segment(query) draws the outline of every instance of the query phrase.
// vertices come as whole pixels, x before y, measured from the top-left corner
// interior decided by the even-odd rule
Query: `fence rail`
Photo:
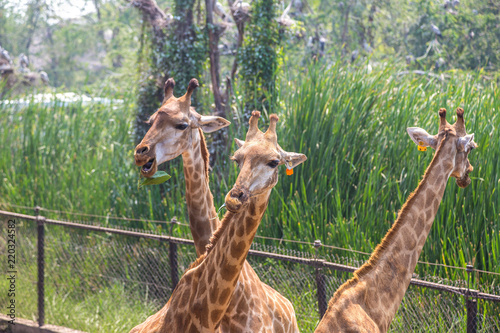
[[[174,289],[179,280],[179,250],[178,245],[195,245],[192,240],[167,235],[121,228],[111,228],[93,224],[77,223],[46,218],[40,215],[40,208],[35,208],[35,216],[0,210],[0,215],[9,218],[36,222],[37,238],[37,290],[38,300],[37,304],[39,325],[43,327],[45,320],[45,225],[56,225],[68,228],[75,228],[90,231],[154,240],[168,243],[169,250],[170,290]],[[305,258],[251,249],[248,256],[259,258],[269,259],[307,266],[314,270],[314,277],[316,293],[316,309],[322,318],[327,308],[328,301],[327,294],[328,277],[324,270],[346,273],[351,273],[355,271],[356,267],[331,262],[317,257],[311,258]],[[413,278],[409,285],[417,287],[431,289],[460,296],[464,299],[467,325],[467,332],[477,332],[481,314],[478,310],[478,300],[486,301],[500,304],[500,295],[485,293],[473,289],[451,286]],[[312,246],[317,249],[323,245],[317,240]],[[467,274],[475,272],[472,266],[467,266]],[[500,323],[494,323],[494,327],[500,329]]]

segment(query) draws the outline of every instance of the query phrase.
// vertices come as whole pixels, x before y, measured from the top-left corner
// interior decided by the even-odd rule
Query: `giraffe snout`
[[[139,145],[136,149],[135,155],[136,154],[137,155],[141,155],[145,154],[149,151],[149,147],[147,146],[143,146]]]
[[[137,146],[135,150],[134,155],[135,162],[137,166],[141,166],[147,163],[152,160],[155,156],[154,149],[153,149],[148,145],[142,144],[142,143]]]
[[[249,191],[246,189],[242,187],[238,186],[236,186],[227,194],[225,200],[226,206],[229,211],[236,212],[240,211],[248,200],[249,196]]]
[[[231,197],[239,200],[240,201],[246,201],[247,197],[248,199],[247,191],[245,191],[241,188],[234,188],[236,189],[232,189],[230,192]]]
[[[148,146],[141,143],[136,147],[134,155],[135,163],[136,165],[141,167],[141,174],[145,177],[152,177],[156,173],[157,169],[157,165],[155,157],[155,151]]]

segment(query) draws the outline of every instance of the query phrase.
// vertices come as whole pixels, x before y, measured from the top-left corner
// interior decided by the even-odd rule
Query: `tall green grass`
[[[500,181],[499,113],[500,101],[496,83],[480,79],[482,74],[450,72],[451,78],[442,82],[436,79],[410,76],[398,77],[396,71],[387,64],[369,75],[364,68],[352,69],[338,65],[328,68],[313,66],[296,78],[285,77],[280,87],[281,103],[281,120],[278,136],[283,148],[306,153],[308,159],[291,179],[283,179],[276,188],[264,222],[265,229],[289,239],[321,239],[323,243],[360,250],[370,253],[395,220],[397,211],[416,187],[433,155],[433,151],[419,152],[406,133],[406,127],[419,126],[432,133],[437,133],[439,120],[436,112],[442,107],[448,108],[448,121],[454,122],[456,107],[464,107],[467,130],[474,133],[479,149],[470,154],[469,158],[475,169],[471,175],[472,183],[467,189],[460,189],[451,179],[420,259],[427,261],[463,267],[469,262],[479,269],[500,272],[500,198],[498,192]],[[421,274],[437,270],[421,266]],[[448,271],[439,274],[452,274]]]
[[[467,130],[474,133],[479,148],[471,153],[470,160],[475,169],[472,175],[472,185],[462,190],[451,179],[420,260],[462,267],[471,262],[478,269],[500,272],[500,198],[498,192],[500,172],[500,150],[498,129],[500,125],[498,87],[494,82],[483,80],[480,73],[449,72],[446,80],[410,75],[400,76],[388,63],[370,73],[363,67],[357,69],[338,64],[328,67],[317,63],[298,73],[282,72],[277,89],[278,108],[264,111],[265,117],[272,111],[280,115],[278,134],[280,145],[286,150],[306,153],[308,160],[296,168],[294,176],[286,177],[284,171],[272,195],[259,235],[306,241],[318,239],[324,244],[353,249],[370,253],[393,223],[398,210],[417,185],[433,155],[433,151],[419,152],[406,134],[406,127],[419,126],[434,134],[438,127],[437,109],[448,108],[450,123],[456,107],[464,107]],[[50,107],[33,104],[26,108],[0,106],[0,178],[0,202],[5,208],[7,203],[94,214],[162,220],[169,220],[175,216],[182,221],[187,221],[184,197],[184,182],[180,159],[166,164],[166,169],[173,177],[165,185],[138,190],[138,170],[133,163],[133,147],[134,100],[131,94],[125,96],[123,104],[111,105],[94,104],[90,106],[57,104]],[[222,154],[210,175],[216,206],[222,205],[224,196],[234,183],[238,171],[228,158],[235,149],[234,144]],[[465,272],[419,264],[417,274],[465,279]],[[227,136],[244,139],[246,125],[240,112],[236,111]],[[151,229],[163,229],[165,225],[118,221],[110,219],[104,222]],[[363,261],[367,257],[322,248],[323,254],[348,255]],[[498,284],[498,278],[478,273],[477,278],[494,286]],[[175,235],[188,236],[190,231],[181,225],[173,228]],[[286,243],[289,247],[312,252],[310,246]],[[72,220],[76,216],[62,215]]]
[[[133,162],[133,127],[135,106],[130,95],[126,95],[123,104],[109,105],[97,103],[85,107],[81,103],[67,104],[59,103],[49,106],[34,103],[25,108],[0,106],[0,138],[3,148],[0,152],[0,169],[2,182],[0,192],[1,202],[29,206],[38,205],[47,209],[94,214],[135,217],[147,219],[168,220],[174,216],[184,217],[183,181],[170,183],[171,188],[166,189],[169,205],[160,193],[165,190],[157,186],[138,190],[139,173]],[[153,226],[129,222],[129,227],[152,228]],[[171,168],[170,172],[177,180],[182,169]],[[80,216],[62,215],[69,219],[80,219]],[[104,222],[119,223],[116,221],[100,221]]]

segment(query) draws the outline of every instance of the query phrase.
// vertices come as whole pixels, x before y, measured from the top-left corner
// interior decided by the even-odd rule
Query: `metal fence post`
[[[328,304],[326,297],[326,288],[325,277],[322,273],[322,269],[324,260],[318,258],[318,253],[319,249],[322,245],[320,240],[317,240],[313,243],[316,250],[316,258],[315,277],[317,289],[317,294],[318,308],[321,320],[326,312]]]
[[[470,275],[473,271],[473,265],[467,265],[466,270],[468,277],[468,288],[466,296],[467,323],[467,333],[477,333],[477,317],[478,307],[476,298],[470,296],[477,296],[476,293],[471,292],[470,287]]]
[[[37,244],[38,252],[38,281],[37,285],[38,293],[38,323],[39,327],[43,327],[45,318],[44,295],[44,246],[44,238],[45,234],[44,231],[44,227],[45,217],[39,215],[40,207],[35,207],[35,212],[37,224],[37,228],[38,240]]]
[[[179,281],[178,270],[178,253],[177,244],[171,241],[169,241],[169,258],[170,262],[172,286],[172,291],[174,290],[177,285]]]
[[[467,333],[476,333],[477,331],[477,317],[478,307],[476,298],[468,297],[466,298],[467,318]]]

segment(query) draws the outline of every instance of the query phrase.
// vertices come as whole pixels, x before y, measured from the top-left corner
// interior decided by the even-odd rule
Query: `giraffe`
[[[196,79],[191,80],[185,95],[177,99],[173,95],[174,81],[171,77],[164,85],[165,95],[162,105],[157,112],[152,115],[148,121],[152,126],[135,151],[135,163],[141,167],[141,174],[147,177],[153,176],[157,170],[157,165],[182,155],[186,185],[186,200],[188,211],[189,223],[198,256],[203,254],[211,236],[220,224],[214,205],[208,182],[208,164],[209,156],[204,137],[202,132],[212,132],[229,125],[228,121],[220,117],[213,117],[201,116],[190,107],[190,96],[199,84]],[[221,325],[221,332],[229,332],[235,327],[245,328],[253,326],[256,318],[262,318],[263,322],[273,322],[273,331],[283,331],[289,333],[298,331],[294,310],[289,300],[261,281],[249,264],[245,261],[241,276]],[[244,314],[239,313],[238,309],[243,303],[247,303],[248,309]],[[270,299],[277,305],[273,308],[266,305],[265,299]],[[259,299],[254,295],[260,295]]]
[[[382,241],[376,248],[367,262],[354,272],[354,277],[339,287],[330,301],[328,309],[315,332],[386,332],[396,313],[406,291],[443,196],[449,176],[454,177],[458,186],[465,189],[470,183],[469,174],[473,169],[468,159],[469,152],[478,146],[473,140],[475,134],[466,134],[463,109],[457,107],[457,122],[451,126],[446,120],[446,108],[439,109],[440,122],[438,135],[431,135],[421,128],[411,127],[407,129],[409,136],[420,148],[429,146],[436,150],[435,154],[416,190],[411,194],[401,209],[395,222]]]
[[[131,331],[135,333],[152,332],[214,332],[218,329],[231,302],[231,297],[240,282],[239,277],[243,270],[246,257],[263,215],[266,209],[271,191],[278,181],[278,166],[286,163],[288,170],[307,160],[305,155],[285,151],[277,144],[276,127],[279,118],[275,115],[270,115],[270,125],[266,133],[260,131],[257,124],[261,112],[254,111],[250,119],[250,124],[245,141],[235,140],[239,148],[232,158],[238,164],[240,171],[235,184],[225,198],[227,212],[222,220],[221,225],[213,235],[205,253],[195,261],[182,277],[168,302],[161,310]],[[291,331],[291,327],[282,327],[276,331],[274,321],[281,321],[289,326],[296,326],[293,312],[283,310],[281,314],[288,316],[287,320],[256,315],[249,321],[237,322],[230,326],[230,332],[280,332]],[[255,302],[265,302],[267,307],[273,308],[281,306],[279,302],[274,302],[264,290],[256,288],[251,296]],[[237,305],[236,312],[244,318],[250,310],[247,299],[243,298]]]
[[[174,78],[169,78],[164,85],[164,97],[161,107],[146,121],[152,126],[135,150],[135,163],[141,167],[141,174],[146,177],[151,177],[156,173],[158,165],[182,155],[186,192],[186,201],[190,228],[198,257],[203,254],[213,232],[218,228],[219,222],[213,202],[213,197],[209,187],[209,156],[203,132],[211,133],[229,125],[229,121],[221,117],[199,115],[191,106],[191,95],[199,85],[195,78],[190,81],[185,95],[179,98],[172,96],[175,83]]]

